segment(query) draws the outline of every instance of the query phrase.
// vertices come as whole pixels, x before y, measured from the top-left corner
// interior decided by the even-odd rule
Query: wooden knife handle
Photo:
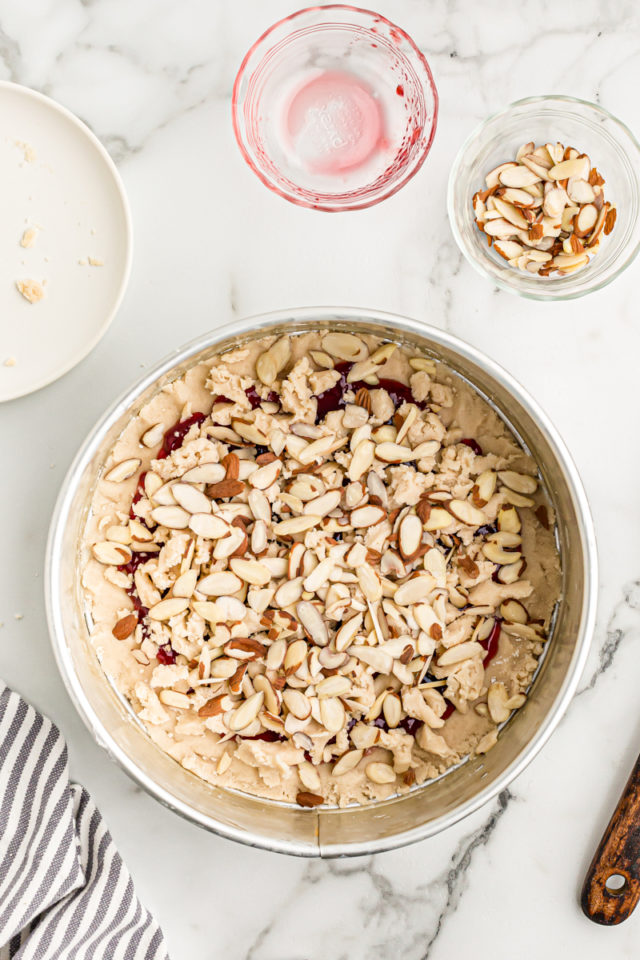
[[[594,922],[605,925],[616,925],[629,917],[640,898],[640,756],[632,772],[587,873],[581,896],[581,906],[586,916]]]

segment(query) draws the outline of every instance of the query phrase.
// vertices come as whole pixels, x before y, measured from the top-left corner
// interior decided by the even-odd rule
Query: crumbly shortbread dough
[[[536,482],[537,468],[484,400],[447,368],[404,347],[342,333],[317,332],[283,339],[262,338],[196,367],[161,389],[127,426],[100,474],[86,531],[87,561],[82,578],[93,622],[92,642],[102,665],[154,741],[184,767],[211,783],[301,805],[362,803],[388,797],[436,776],[468,755],[492,748],[501,723],[522,704],[544,645],[561,584],[552,510]]]

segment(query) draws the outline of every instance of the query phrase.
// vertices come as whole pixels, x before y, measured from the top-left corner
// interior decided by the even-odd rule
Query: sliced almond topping
[[[150,619],[160,621],[168,620],[184,612],[189,607],[189,602],[188,598],[172,597],[160,601],[149,609],[148,615]]]
[[[416,554],[421,544],[423,529],[422,521],[418,515],[409,513],[401,521],[398,531],[398,544],[402,557],[406,559],[412,559]]]
[[[105,474],[104,479],[109,482],[113,482],[117,483],[122,482],[132,477],[141,465],[141,460],[137,458],[132,458],[121,462],[114,466]]]
[[[237,592],[242,586],[242,581],[233,571],[220,571],[204,577],[198,583],[197,587],[198,591],[206,596],[216,596],[231,595]]]
[[[364,754],[363,749],[353,749],[342,755],[332,768],[332,776],[339,777],[344,775],[357,767]]]
[[[311,641],[318,646],[326,646],[329,640],[327,628],[321,614],[315,605],[308,601],[299,601],[296,606],[296,610],[297,616],[305,632]]]
[[[531,495],[537,490],[538,482],[536,478],[525,474],[521,474],[514,471],[499,471],[498,476],[502,483],[514,491],[526,495]]]
[[[296,517],[292,517],[274,524],[273,527],[274,532],[279,536],[292,535],[304,532],[314,527],[319,524],[322,518],[316,515],[304,515]]]
[[[339,332],[326,333],[321,342],[324,351],[331,356],[341,360],[350,361],[360,361],[366,358],[367,352],[366,346],[362,340],[356,336],[351,334]]]
[[[101,563],[108,565],[115,565],[119,566],[128,563],[132,557],[132,550],[127,546],[122,544],[118,544],[108,541],[93,544],[92,550],[93,556]]]
[[[380,762],[371,762],[365,768],[365,773],[369,780],[379,785],[393,783],[396,779],[396,775],[392,767],[388,764]]]
[[[345,724],[346,720],[346,712],[341,700],[335,697],[325,697],[320,700],[320,714],[323,725],[328,732],[335,734],[339,732]]]
[[[263,564],[257,560],[236,558],[232,558],[229,562],[230,569],[242,580],[248,583],[256,585],[264,585],[269,583],[271,579],[271,571]]]
[[[383,508],[374,505],[368,504],[352,511],[350,515],[350,523],[355,528],[365,528],[373,526],[379,523],[386,518],[386,512]]]
[[[252,695],[241,704],[232,714],[228,721],[228,726],[231,731],[238,731],[242,730],[255,720],[262,707],[264,699],[264,695],[261,691]]]

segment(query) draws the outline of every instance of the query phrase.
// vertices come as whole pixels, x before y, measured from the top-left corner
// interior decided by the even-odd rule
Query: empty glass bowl
[[[415,174],[426,158],[435,133],[438,108],[437,93],[427,61],[408,34],[376,13],[344,5],[328,5],[299,11],[268,29],[246,54],[234,84],[232,103],[234,131],[244,158],[265,185],[289,201],[316,209],[334,211],[365,208],[393,194]]]
[[[491,116],[476,129],[461,148],[451,170],[448,189],[448,214],[456,242],[471,265],[501,288],[531,299],[558,300],[575,298],[603,287],[617,277],[636,258],[640,245],[640,146],[627,127],[601,107],[583,100],[558,96],[544,96],[517,101],[501,112]],[[519,147],[530,141],[537,145],[559,141],[587,154],[606,182],[603,188],[606,199],[617,207],[617,218],[612,233],[601,238],[600,248],[588,264],[580,270],[565,276],[538,277],[511,266],[487,244],[487,237],[476,227],[471,200],[476,191],[485,189],[485,175],[501,162],[513,160]]]

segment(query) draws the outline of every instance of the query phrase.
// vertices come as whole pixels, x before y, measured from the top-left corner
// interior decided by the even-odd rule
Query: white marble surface
[[[444,959],[460,955],[525,960],[560,954],[585,960],[637,956],[640,914],[615,930],[597,928],[581,916],[576,897],[586,866],[640,745],[639,657],[640,651],[640,445],[637,426],[640,329],[637,320],[638,263],[602,293],[564,304],[532,304],[496,290],[463,263],[448,229],[444,198],[448,167],[462,139],[484,115],[521,96],[555,92],[596,100],[639,130],[639,8],[619,0],[528,3],[376,0],[376,6],[411,32],[430,60],[441,96],[441,119],[432,153],[417,178],[396,196],[371,210],[335,216],[297,209],[269,193],[245,167],[232,139],[229,93],[242,53],[267,25],[293,8],[286,0],[1,0],[0,5],[0,77],[28,84],[53,96],[84,118],[110,149],[121,170],[132,203],[136,241],[132,280],[124,303],[108,335],[88,359],[55,385],[0,409],[2,456],[0,619],[0,675],[55,719],[68,739],[72,772],[93,792],[134,875],[140,894],[163,923],[173,960],[337,960]],[[110,764],[81,724],[58,676],[48,641],[42,598],[43,553],[50,514],[63,475],[81,439],[107,404],[146,367],[176,345],[233,316],[318,302],[371,306],[421,318],[469,340],[509,368],[546,408],[567,441],[582,473],[594,512],[601,556],[599,622],[580,694],[545,750],[499,800],[436,839],[386,855],[341,862],[306,862],[241,847],[205,834],[159,806]]]

